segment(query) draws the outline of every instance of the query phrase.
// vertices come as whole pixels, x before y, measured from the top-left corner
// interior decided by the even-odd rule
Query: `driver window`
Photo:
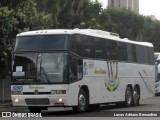
[[[81,80],[83,77],[83,73],[82,75],[83,71],[82,73],[83,69],[82,64],[83,63],[82,60],[78,59],[77,62],[78,60],[77,67],[78,79],[79,80]]]
[[[76,65],[77,67],[76,58],[70,57],[70,70],[69,71],[70,81],[77,81],[77,70],[76,67],[77,69]]]
[[[83,74],[82,62],[83,64],[82,60],[76,58],[72,56],[70,58],[70,71],[69,69],[70,73],[70,81],[74,81],[81,80],[83,76],[82,72]]]

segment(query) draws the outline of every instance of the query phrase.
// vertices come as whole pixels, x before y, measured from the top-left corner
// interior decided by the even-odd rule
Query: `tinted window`
[[[149,47],[148,49],[149,57],[148,55],[149,59],[149,64],[155,65],[153,64],[155,64],[154,53],[154,48],[153,47]]]
[[[77,61],[75,57],[71,56],[70,59],[70,63],[69,76],[71,83],[73,81],[77,81]]]
[[[143,46],[138,45],[136,46],[137,56],[137,62],[140,63],[144,63],[145,62],[144,59],[144,51]]]
[[[117,53],[118,57],[118,60],[123,61],[128,61],[127,50],[127,44],[122,42],[118,42],[118,55]]]
[[[71,35],[70,40],[70,47],[71,51],[79,55],[82,55],[82,44],[81,35],[80,35],[74,34],[76,35]]]
[[[86,57],[90,58],[94,58],[94,38],[89,36],[83,36],[83,56]]]
[[[137,45],[136,47],[137,53],[137,62],[140,63],[150,64],[154,64],[154,51],[151,50],[154,48],[151,48],[144,46]]]
[[[144,63],[148,64],[149,62],[149,52],[148,54],[149,50],[148,52],[148,47],[143,47],[144,49]]]
[[[107,59],[112,60],[117,60],[117,58],[118,46],[116,41],[107,40],[106,43],[106,49]]]
[[[76,56],[71,55],[70,58],[70,63],[69,74],[70,82],[77,81],[77,80],[81,80],[83,77],[83,61],[81,59],[74,57]]]
[[[128,61],[131,62],[137,62],[136,49],[136,45],[132,44],[128,44],[127,46],[128,56]]]
[[[37,50],[65,50],[67,49],[67,45],[66,36],[64,35],[46,35],[44,36],[33,36],[19,37],[17,38],[15,47],[15,51],[23,51],[25,50],[27,51],[34,50],[32,51]]]
[[[106,49],[105,51],[106,47],[106,43],[105,39],[99,38],[95,38],[95,57],[98,58],[105,59],[105,53]]]

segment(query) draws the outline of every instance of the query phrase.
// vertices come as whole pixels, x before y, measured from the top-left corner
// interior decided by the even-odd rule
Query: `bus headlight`
[[[64,100],[61,98],[56,98],[55,106],[64,106]]]
[[[57,98],[57,103],[63,103],[63,99],[61,98]]]
[[[18,103],[19,101],[18,97],[17,99],[16,97],[14,100],[15,103]]]

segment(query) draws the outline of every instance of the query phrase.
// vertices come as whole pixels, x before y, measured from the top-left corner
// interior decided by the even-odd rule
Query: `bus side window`
[[[80,35],[74,34],[76,35],[71,35],[70,40],[70,47],[71,51],[75,53],[76,54],[80,55],[81,57],[82,53],[82,40],[80,39]]]
[[[69,71],[70,81],[77,81],[77,66],[76,57],[75,59],[72,55],[70,58],[70,70]]]
[[[117,42],[115,41],[107,40],[106,44],[106,48],[107,58],[109,60],[117,60],[117,55],[118,49]]]
[[[83,57],[92,58],[96,57],[95,56],[94,45],[94,41],[93,37],[85,36],[82,37],[83,41]]]
[[[106,43],[105,39],[96,38],[94,39],[95,43],[95,58],[105,59],[106,55],[105,57]]]

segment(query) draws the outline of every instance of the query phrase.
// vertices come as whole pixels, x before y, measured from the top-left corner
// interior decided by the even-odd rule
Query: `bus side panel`
[[[136,64],[124,63],[117,62],[117,67],[115,69],[117,70],[112,69],[107,72],[111,72],[111,70],[115,73],[114,74],[113,77],[109,79],[109,78],[104,81],[107,85],[106,86],[102,88],[104,98],[103,96],[103,102],[115,102],[124,101],[125,99],[125,93],[127,85],[135,86],[133,85],[136,84],[140,84],[140,82],[137,76],[138,76],[138,68]],[[111,64],[113,64],[112,61]],[[115,70],[116,72],[116,73],[114,72]],[[133,70],[134,68],[134,72]],[[112,81],[112,85],[111,83]]]
[[[71,106],[77,106],[78,104],[78,96],[80,88],[81,82],[82,81],[79,81],[69,84],[69,92],[67,98],[68,96],[68,105]]]
[[[85,81],[84,85],[85,84],[89,87],[90,97],[90,103],[100,103],[113,102],[124,101],[125,99],[125,91],[128,84],[132,85],[132,89],[136,84],[140,86],[140,91],[141,99],[153,96],[154,94],[154,83],[155,79],[154,74],[154,66],[150,65],[137,64],[133,63],[118,62],[112,61],[104,61],[88,60],[84,60],[83,64],[85,64],[84,67],[84,76],[83,81]]]
[[[139,65],[139,73],[141,84],[140,83],[141,90],[141,94],[140,92],[141,98],[142,99],[154,96],[155,94],[155,66],[153,65]]]

